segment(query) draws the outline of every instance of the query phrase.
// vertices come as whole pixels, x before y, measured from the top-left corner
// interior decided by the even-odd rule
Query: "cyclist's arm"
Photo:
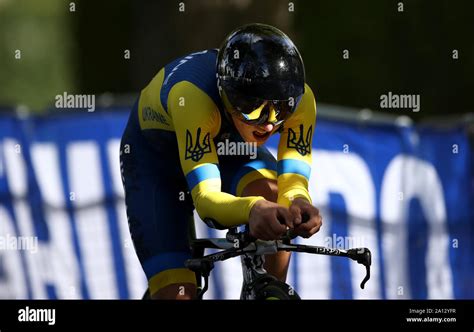
[[[278,163],[277,167],[278,175],[278,203],[288,207],[291,205],[291,201],[296,198],[302,198],[311,202],[311,198],[308,191],[308,183],[311,170],[312,158],[311,152],[312,144],[312,137],[315,129],[316,111],[316,105],[314,95],[309,86],[305,83],[305,92],[294,114],[285,122],[285,126],[280,138],[278,150]]]
[[[178,143],[181,166],[188,183],[196,210],[201,218],[212,218],[227,227],[247,223],[249,218],[250,210],[257,201],[265,198],[256,196],[240,198],[221,191],[221,182],[218,164],[218,158],[213,140],[219,131],[221,119],[216,105],[209,96],[190,82],[183,81],[175,85],[170,91],[168,108],[172,117]],[[197,144],[202,150],[196,149]]]

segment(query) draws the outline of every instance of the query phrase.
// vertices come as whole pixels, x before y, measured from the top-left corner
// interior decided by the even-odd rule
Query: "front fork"
[[[264,255],[257,255],[253,253],[248,253],[241,256],[241,260],[243,275],[243,282],[240,300],[251,300],[256,298],[255,289],[255,285],[256,281],[267,274],[267,272],[264,267],[265,260]]]

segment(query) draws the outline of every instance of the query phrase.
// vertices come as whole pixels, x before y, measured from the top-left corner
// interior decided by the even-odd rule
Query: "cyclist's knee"
[[[150,296],[153,299],[158,299],[181,300],[190,300],[196,298],[196,285],[191,283],[178,283],[174,284],[170,284],[160,289]]]
[[[242,191],[242,196],[263,196],[266,200],[271,201],[276,203],[278,195],[278,190],[277,181],[272,179],[259,179],[249,183]]]

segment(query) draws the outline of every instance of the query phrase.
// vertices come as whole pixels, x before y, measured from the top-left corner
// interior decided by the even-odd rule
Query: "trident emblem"
[[[201,143],[200,138],[201,132],[201,128],[198,128],[196,136],[195,145],[193,145],[193,140],[192,135],[188,129],[186,132],[186,142],[185,159],[191,159],[195,162],[199,161],[205,153],[211,152],[210,137],[210,133],[206,134]]]
[[[289,127],[288,134],[287,147],[296,149],[299,154],[303,156],[310,153],[311,151],[312,126],[311,125],[305,137],[304,133],[304,129],[303,124],[300,124],[299,129],[299,137],[297,138],[297,133],[290,128]]]

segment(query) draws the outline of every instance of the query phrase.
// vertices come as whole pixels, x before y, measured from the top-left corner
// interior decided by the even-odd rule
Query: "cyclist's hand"
[[[293,200],[292,204],[289,209],[292,216],[294,225],[293,232],[294,234],[305,238],[309,238],[317,232],[318,232],[322,224],[322,218],[320,214],[319,215],[319,210],[306,200],[301,198],[297,198]],[[303,215],[306,215],[308,220],[304,222],[302,219]]]
[[[288,210],[284,207],[272,202],[265,200],[258,200],[251,209],[249,220],[250,235],[256,238],[264,240],[275,240],[280,238],[286,231],[288,226],[293,227],[292,218]]]

